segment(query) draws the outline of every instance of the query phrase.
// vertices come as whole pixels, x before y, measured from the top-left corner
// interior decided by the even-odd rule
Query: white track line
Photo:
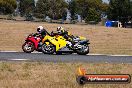
[[[95,56],[101,56],[106,54],[88,54],[86,55]]]
[[[86,55],[91,56],[104,56],[102,55],[107,56],[118,56],[116,57],[121,56],[123,57],[128,56],[132,56],[132,55],[114,55],[102,54],[93,54],[91,53]],[[20,52],[18,51],[0,51],[1,52]],[[34,53],[43,53],[41,52],[33,51],[35,52],[31,52]]]
[[[0,51],[1,52],[20,52],[18,51]]]
[[[41,52],[31,52],[34,53],[43,53]]]
[[[26,61],[30,59],[9,59],[7,60],[18,61]]]
[[[112,57],[116,56],[119,57],[119,56],[123,57],[128,56],[132,56],[132,55],[114,55],[102,54],[88,54],[86,55],[95,56],[104,56],[102,55],[107,56],[114,56]]]
[[[128,56],[132,56],[132,55],[106,55],[109,56],[118,56],[116,57],[121,56],[123,57]]]

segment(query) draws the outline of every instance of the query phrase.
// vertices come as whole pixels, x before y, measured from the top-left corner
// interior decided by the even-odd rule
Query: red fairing
[[[35,47],[36,50],[38,48],[38,44],[40,40],[38,41],[39,40],[34,38],[36,37],[29,37],[25,40],[28,41],[32,41],[34,43]]]

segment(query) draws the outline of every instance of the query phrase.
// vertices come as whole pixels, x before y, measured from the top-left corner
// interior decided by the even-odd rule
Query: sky
[[[108,3],[110,1],[106,0],[104,0],[102,1]]]

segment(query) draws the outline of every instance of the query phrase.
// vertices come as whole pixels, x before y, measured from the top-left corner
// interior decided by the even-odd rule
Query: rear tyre
[[[33,43],[31,42],[25,42],[22,46],[23,51],[27,53],[30,53],[34,51],[35,47]]]
[[[76,50],[77,54],[81,55],[85,55],[89,53],[89,46],[85,44],[81,46],[83,47],[82,48],[78,50]]]
[[[53,54],[54,53],[56,49],[54,45],[50,43],[48,45],[44,43],[42,46],[42,52],[45,54]]]

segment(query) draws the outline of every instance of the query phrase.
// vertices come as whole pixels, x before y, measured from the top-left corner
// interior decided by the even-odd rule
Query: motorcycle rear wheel
[[[35,47],[33,43],[31,42],[25,42],[22,46],[23,51],[27,53],[30,53],[34,51],[35,49]],[[30,43],[30,44],[29,45],[29,43]]]

